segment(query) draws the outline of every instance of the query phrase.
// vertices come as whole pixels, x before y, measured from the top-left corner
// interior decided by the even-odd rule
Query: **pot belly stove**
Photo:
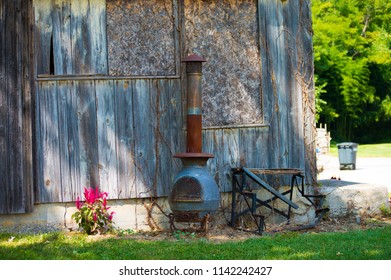
[[[180,158],[184,168],[177,174],[174,180],[171,192],[169,196],[169,203],[172,213],[173,220],[177,222],[201,222],[204,231],[206,230],[208,221],[214,216],[219,207],[220,201],[220,194],[219,189],[215,181],[207,169],[207,161],[215,156],[202,152],[202,100],[201,91],[202,69],[202,62],[207,62],[202,57],[192,54],[182,61],[186,63],[187,85],[187,120],[186,127],[187,131],[186,152],[174,155],[175,158]]]

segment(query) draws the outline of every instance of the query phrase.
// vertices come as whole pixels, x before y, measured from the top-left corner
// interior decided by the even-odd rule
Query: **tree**
[[[391,69],[391,2],[386,0],[371,0],[367,1],[359,0],[312,0],[312,7],[314,35],[313,41],[314,45],[316,96],[320,122],[325,122],[331,128],[335,139],[352,140],[360,136],[360,130],[380,124],[386,124],[391,118],[391,89],[390,85]]]

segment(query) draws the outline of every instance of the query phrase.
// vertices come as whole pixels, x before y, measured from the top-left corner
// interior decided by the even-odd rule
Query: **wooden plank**
[[[177,163],[173,157],[175,153],[177,135],[180,134],[180,128],[177,128],[177,121],[174,113],[176,109],[175,107],[180,94],[174,90],[167,80],[159,80],[157,86],[156,103],[157,101],[157,116],[156,139],[157,143],[156,150],[156,155],[159,155],[157,162],[157,196],[164,196],[169,194],[172,183],[178,171]]]
[[[117,155],[116,146],[116,132],[115,109],[115,98],[113,84],[113,80],[107,81],[96,81],[95,86],[97,110],[97,128],[98,144],[99,164],[99,173],[100,189],[108,193],[110,198],[118,198],[117,179],[117,167],[116,153]]]
[[[223,158],[221,162],[222,166],[220,168],[220,183],[219,185],[222,192],[228,192],[232,190],[231,175],[231,168],[239,167],[241,158],[240,150],[239,129],[224,129],[222,136],[223,137],[222,142],[222,146],[221,155]]]
[[[6,135],[8,134],[8,127],[7,120],[8,112],[6,84],[5,66],[6,58],[5,37],[6,24],[5,26],[6,5],[5,0],[1,0],[0,3],[0,158],[1,162],[0,167],[0,178],[3,178],[0,183],[0,213],[8,213],[7,204],[8,197],[7,193],[8,189],[8,159],[7,155],[8,147],[8,143]]]
[[[98,156],[97,125],[96,112],[95,86],[93,81],[77,81],[75,84],[75,92],[77,99],[78,134],[79,148],[80,153],[79,157],[80,165],[80,179],[82,187],[94,187],[99,186],[99,178],[98,165],[99,161]]]
[[[36,69],[36,74],[51,74],[50,67],[50,53],[52,45],[53,37],[52,39],[53,29],[53,25],[51,13],[52,7],[52,0],[43,0],[39,1],[34,1],[35,9],[35,45]]]
[[[91,57],[91,73],[108,74],[108,65],[107,42],[106,35],[107,33],[106,28],[107,24],[106,19],[106,0],[95,0],[93,1],[89,1],[89,19],[90,23]],[[75,1],[80,1],[78,0],[72,0]]]
[[[8,201],[8,213],[23,213],[25,195],[23,188],[23,163],[23,141],[22,137],[23,133],[22,112],[22,71],[23,36],[22,34],[23,30],[20,9],[20,1],[13,1],[7,13],[11,24],[6,28],[13,31],[6,34],[6,49],[8,49],[7,57],[12,58],[13,62],[7,63],[6,70],[7,75],[6,84],[8,95],[8,134],[9,148],[8,152],[9,162],[9,178],[8,195],[10,199]]]
[[[222,156],[222,130],[202,130],[202,152],[205,153],[213,154],[215,158],[210,158],[207,162],[207,168],[210,174],[214,179],[217,185],[220,185],[219,167],[221,166]]]
[[[40,1],[35,1],[35,22],[36,46],[35,50],[37,65],[37,74],[50,74],[54,75],[75,74],[107,74],[107,53],[106,30],[106,7],[105,0],[84,1],[74,0],[42,0]]]
[[[156,103],[156,118],[157,116],[155,131],[156,141],[155,152],[159,157],[156,162],[156,195],[158,196],[169,193],[170,186],[172,183],[172,165],[171,140],[170,131],[171,133],[171,118],[169,114],[170,110],[168,96],[167,82],[163,80],[158,80],[156,86],[157,86],[156,91],[152,97]]]
[[[287,141],[288,133],[288,108],[287,97],[290,93],[290,89],[286,87],[286,78],[288,70],[285,41],[285,33],[283,22],[282,6],[277,3],[264,0],[258,0],[258,6],[260,27],[262,66],[262,86],[267,86],[262,89],[264,96],[264,108],[271,108],[271,110],[265,110],[265,120],[270,122],[270,133],[268,147],[273,153],[270,164],[277,167],[288,167],[288,145]]]
[[[54,82],[48,82],[41,85],[38,92],[39,114],[40,117],[38,130],[40,135],[40,146],[41,144],[39,159],[42,163],[40,171],[39,186],[39,197],[37,198],[38,202],[44,203],[49,202],[62,202],[61,179],[61,161],[59,145],[59,117],[57,97],[57,84]]]
[[[61,158],[61,176],[62,194],[63,202],[71,201],[75,201],[78,197],[82,197],[82,187],[80,184],[80,173],[78,128],[77,107],[74,84],[73,82],[58,82],[58,92],[59,114],[59,142]]]
[[[273,150],[268,150],[267,142],[268,132],[268,128],[264,127],[260,128],[244,128],[240,129],[239,133],[240,153],[240,165],[244,166],[261,167],[270,167],[270,158],[273,154]]]
[[[170,112],[171,120],[171,127],[172,131],[171,135],[172,139],[173,151],[174,154],[180,152],[185,151],[185,134],[183,130],[183,124],[182,97],[181,79],[170,79],[168,82],[168,92],[165,94],[169,96]],[[177,166],[177,164],[174,165]]]
[[[52,22],[52,26],[53,56],[54,72],[53,74],[58,75],[73,74],[72,53],[72,49],[71,24],[71,0],[53,0],[52,8],[51,12]]]
[[[304,176],[304,171],[301,169],[291,169],[287,168],[283,169],[268,169],[252,168],[248,168],[252,173],[257,174],[279,175],[297,175]]]
[[[62,198],[66,201],[70,201],[72,197],[72,181],[71,179],[72,177],[70,169],[69,153],[69,149],[68,145],[69,141],[68,125],[68,117],[70,113],[68,104],[70,100],[68,99],[71,94],[67,93],[71,90],[70,83],[57,82],[57,88],[58,92],[57,96],[58,100],[58,126],[59,124],[58,132],[59,148],[61,163],[61,186],[63,186],[62,193]]]
[[[21,23],[23,43],[20,46],[22,57],[22,62],[20,78],[22,85],[22,111],[23,135],[22,137],[23,141],[22,145],[23,157],[23,186],[24,196],[23,200],[24,206],[24,212],[29,213],[33,211],[34,199],[33,193],[34,185],[34,160],[33,156],[34,144],[33,136],[34,102],[34,98],[35,89],[33,76],[35,76],[34,67],[34,60],[33,55],[34,47],[32,43],[34,40],[32,29],[34,17],[33,14],[33,5],[32,1],[25,3],[21,0],[21,15],[22,19]]]
[[[278,137],[276,138],[273,133],[275,129],[275,125],[278,112],[280,110],[276,98],[278,94],[276,83],[276,76],[273,65],[274,58],[271,54],[272,47],[269,37],[270,30],[269,29],[269,18],[275,14],[269,12],[268,6],[269,6],[268,1],[262,0],[258,0],[258,12],[259,34],[261,65],[261,80],[262,102],[264,122],[270,126],[268,141],[268,147],[273,149],[278,146]],[[276,160],[270,155],[273,153],[269,153],[270,161],[271,166],[277,165]]]
[[[297,58],[300,65],[304,65],[304,67],[300,68],[300,85],[302,92],[302,109],[303,131],[303,136],[306,178],[306,184],[313,186],[317,186],[317,182],[316,149],[316,131],[315,108],[314,81],[313,76],[314,70],[313,57],[312,30],[311,7],[312,6],[307,3],[301,1],[298,8],[300,21],[298,35],[296,40],[299,42]]]
[[[5,15],[7,15],[6,7],[4,1],[5,0],[1,0],[0,3],[0,159],[2,163],[0,166],[0,177],[4,179],[0,183],[0,213],[7,213],[8,209],[7,204],[7,189],[9,184],[8,181],[7,171],[8,169],[8,143],[6,135],[8,134],[7,114],[7,96],[6,87],[5,62],[6,60],[5,41],[6,34]]]
[[[44,104],[43,104],[41,96],[44,90],[43,88],[45,84],[41,82],[37,82],[35,90],[35,121],[34,119],[35,125],[35,151],[34,155],[35,163],[34,172],[35,170],[34,176],[35,174],[34,182],[35,186],[34,191],[34,201],[39,203],[41,195],[41,189],[40,187],[43,183],[43,150],[41,130],[41,124],[42,114],[41,112]]]
[[[72,1],[71,10],[72,17],[71,28],[71,35],[73,48],[72,51],[72,57],[74,68],[74,74],[80,74],[91,73],[91,62],[90,51],[91,47],[90,34],[91,31],[88,25],[89,22],[87,17],[89,9],[89,1]]]
[[[156,104],[151,98],[156,92],[156,83],[150,80],[138,80],[134,82],[133,94],[134,124],[135,157],[136,175],[137,197],[151,197],[156,196],[156,172],[156,137],[155,133],[156,125]]]
[[[169,159],[172,165],[172,172],[173,180],[182,167],[180,160],[172,157],[177,153],[185,151],[185,132],[183,129],[183,123],[182,104],[181,97],[182,99],[181,80],[179,79],[171,79],[168,83],[168,92],[164,93],[169,96],[169,100],[170,130],[169,132],[171,137],[171,151],[169,157]],[[173,184],[171,182],[169,187],[166,188],[168,192]]]
[[[312,185],[317,185],[316,172],[315,140],[316,136],[315,118],[314,120],[315,108],[313,90],[313,68],[312,37],[310,33],[311,27],[310,7],[309,3],[292,2],[284,7],[284,24],[290,35],[286,40],[285,44],[290,46],[289,56],[291,73],[289,74],[292,78],[290,85],[292,91],[290,109],[291,107],[291,137],[290,142],[294,157],[290,158],[290,166],[299,166],[306,169],[306,181]]]
[[[106,23],[105,8],[106,10],[105,0],[85,1],[72,0],[71,7],[72,20],[71,22],[72,54],[74,69],[74,74],[91,74],[96,73],[107,74],[107,51],[105,35],[106,33]]]
[[[136,186],[135,155],[134,140],[133,99],[132,82],[128,81],[119,80],[114,81],[115,91],[115,109],[116,129],[117,165],[118,182],[117,185],[118,199],[129,198],[133,198],[137,197]]]
[[[0,152],[3,168],[1,168],[0,173],[3,179],[0,188],[0,194],[4,200],[1,207],[1,213],[24,213],[32,210],[32,195],[31,191],[32,185],[31,152],[31,124],[28,115],[31,110],[29,99],[29,82],[24,79],[28,77],[29,64],[25,57],[29,57],[29,43],[28,39],[30,35],[28,27],[29,22],[28,13],[29,5],[23,5],[21,0],[16,1],[6,1],[1,3],[1,53],[0,51],[1,60],[0,73],[1,71],[0,104]],[[30,159],[30,164],[25,162]]]
[[[287,111],[289,113],[287,138],[288,136],[288,162],[289,160],[288,167],[304,168],[305,161],[304,152],[304,146],[303,123],[304,119],[302,116],[303,112],[302,103],[302,90],[299,83],[300,75],[297,74],[301,72],[302,65],[298,63],[299,55],[300,52],[298,48],[300,45],[300,40],[297,40],[298,32],[298,28],[301,23],[299,7],[299,3],[292,1],[283,7],[282,11],[284,20],[284,29],[289,31],[288,36],[285,36],[285,41],[284,45],[290,47],[283,50],[286,52],[287,63],[288,67],[286,75],[286,92],[291,92],[288,94]]]

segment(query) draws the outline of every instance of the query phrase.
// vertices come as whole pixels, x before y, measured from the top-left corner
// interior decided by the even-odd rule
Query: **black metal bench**
[[[302,196],[306,198],[312,205],[316,207],[316,203],[311,198],[324,198],[320,195],[306,195],[304,191],[304,171],[300,169],[288,168],[279,168],[265,169],[241,167],[241,168],[232,168],[232,201],[231,222],[231,226],[235,227],[238,218],[243,215],[250,213],[256,224],[259,232],[261,235],[265,227],[264,216],[256,213],[258,208],[264,206],[286,218],[288,224],[290,218],[292,206],[296,210],[300,207],[292,201],[294,187],[297,187]],[[291,176],[290,185],[287,191],[279,192],[262,179],[257,175],[272,175],[276,176],[285,175]],[[253,190],[248,188],[247,180],[248,178],[259,186],[272,194],[271,198],[264,200],[260,199]],[[238,195],[242,196],[248,208],[239,212],[236,210],[237,206],[237,197]],[[288,209],[284,211],[285,210],[278,209],[272,206],[271,203],[279,199],[288,205]]]

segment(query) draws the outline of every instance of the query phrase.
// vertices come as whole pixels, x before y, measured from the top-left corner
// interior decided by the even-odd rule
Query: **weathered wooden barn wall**
[[[313,140],[310,129],[304,131],[304,123],[313,126],[312,120],[308,119],[309,115],[304,116],[303,112],[307,110],[307,106],[313,106],[313,103],[305,103],[306,97],[313,94],[310,82],[313,71],[312,60],[312,51],[311,36],[307,36],[311,30],[310,1],[271,1],[261,0],[259,3],[261,43],[262,79],[262,90],[264,98],[264,121],[270,125],[268,144],[268,149],[274,152],[268,154],[271,158],[271,167],[298,167],[304,169],[307,160],[316,160],[314,150],[306,150],[305,146],[309,144],[306,139]],[[307,178],[316,174],[314,169],[306,169]],[[308,182],[312,184],[316,182],[316,178],[312,177]]]
[[[73,201],[82,196],[84,186],[98,186],[109,193],[111,199],[167,196],[172,180],[179,169],[179,162],[173,158],[174,152],[182,150],[183,126],[181,83],[179,76],[169,77],[179,71],[179,51],[176,21],[171,21],[173,12],[177,14],[177,1],[155,1],[157,5],[136,1],[48,1],[34,0],[37,41],[36,52],[38,83],[36,88],[37,112],[36,124],[37,150],[37,185],[35,189],[35,200],[39,203]],[[171,35],[166,39],[170,42],[165,48],[171,51],[167,54],[157,46],[162,38],[157,36],[158,30],[151,30],[168,26],[148,25],[162,15],[158,12],[163,6],[169,13]],[[153,13],[154,17],[141,16],[126,18],[132,12]],[[131,46],[128,35],[135,35],[148,31]],[[53,38],[50,46],[43,50],[41,46],[48,38]],[[59,58],[51,59],[52,53],[62,52]],[[66,65],[70,66],[67,72],[62,71]],[[135,25],[129,24],[132,19],[137,20]],[[79,34],[78,38],[72,39],[72,34]],[[166,70],[167,61],[172,62]],[[152,34],[156,39],[150,41]],[[89,53],[92,49],[99,52]]]
[[[276,1],[260,0],[252,3],[257,5],[257,19],[259,38],[259,58],[255,54],[255,60],[260,62],[260,84],[262,117],[261,125],[257,127],[233,127],[225,129],[212,128],[205,131],[209,140],[207,146],[208,151],[217,155],[216,159],[210,160],[210,164],[215,173],[219,175],[225,186],[230,181],[228,166],[243,165],[264,168],[300,168],[306,170],[306,182],[311,185],[316,184],[316,165],[314,147],[314,100],[312,78],[313,73],[311,16],[309,1]],[[237,13],[242,8],[248,8],[248,1],[227,1],[226,5],[232,7],[233,13]],[[249,108],[245,107],[226,106],[221,118],[226,116],[237,114]],[[211,3],[212,8],[215,1],[195,1],[197,12],[202,14],[211,9],[206,3]],[[231,103],[236,96],[231,94],[228,100],[222,98],[216,103],[222,107]],[[223,79],[215,82],[215,92],[224,87],[218,83],[230,83]],[[202,44],[198,46],[192,45],[192,50],[202,53],[205,49]],[[216,65],[228,63],[216,59],[213,71],[219,71]],[[207,108],[207,114],[214,110],[217,105]],[[229,18],[229,14],[220,13],[223,19]],[[209,33],[206,26],[202,33]],[[213,91],[205,93],[214,95]],[[230,65],[234,72],[235,66]],[[228,43],[227,50],[231,51]],[[222,154],[221,151],[230,151]]]
[[[21,141],[34,147],[34,167],[35,173],[34,198],[36,203],[64,202],[76,200],[85,186],[98,186],[109,193],[111,199],[159,197],[168,195],[173,178],[180,169],[180,163],[172,156],[178,152],[184,152],[184,118],[186,78],[184,74],[184,64],[179,61],[193,51],[206,58],[203,86],[204,110],[203,150],[216,156],[207,163],[222,192],[231,191],[231,168],[242,166],[265,168],[306,168],[307,184],[315,183],[313,110],[312,57],[310,9],[309,1],[251,0],[214,1],[156,0],[149,2],[138,0],[32,0],[33,7],[25,8],[34,15],[34,35],[31,46],[34,53],[34,67],[25,68],[34,70],[34,78],[26,77],[36,85],[32,90],[5,94],[6,57],[28,55],[20,46],[21,39],[13,39],[17,47],[9,46],[9,53],[2,52],[1,120],[7,118],[6,135],[7,150],[0,151],[5,158],[12,158],[8,146],[19,141],[10,141],[12,127],[14,120],[4,102],[28,101],[29,92],[35,90],[32,106],[18,107],[19,117],[26,113],[20,108],[34,108],[34,139],[29,133],[23,134],[28,125],[18,132]],[[1,203],[12,197],[21,198],[20,190],[14,182],[8,182],[2,189]],[[10,16],[4,17],[7,0],[2,0],[1,28],[9,26]],[[28,33],[28,25],[21,29],[11,25],[12,34]],[[0,171],[7,175],[13,163],[8,159],[8,167],[1,166]],[[31,162],[22,157],[19,163],[31,168]],[[2,31],[2,47],[5,43],[4,36],[11,36]],[[2,206],[1,212],[11,212],[8,207]],[[135,10],[146,16],[135,16]],[[19,176],[10,174],[16,181]]]
[[[109,193],[110,199],[167,196],[173,179],[179,169],[178,162],[173,158],[173,154],[180,149],[183,138],[180,132],[182,127],[180,85],[180,79],[148,79],[131,80],[115,79],[44,81],[38,82],[37,97],[37,126],[39,174],[36,202],[57,202],[72,201],[81,196],[84,186],[98,186]]]
[[[17,1],[0,0],[0,179],[0,213],[22,213],[32,211],[33,202],[32,189],[33,182],[32,167],[32,152],[31,99],[30,68],[31,60],[29,43],[32,39],[30,29],[31,8],[26,1],[16,0]]]
[[[81,74],[107,74],[107,69],[106,16],[105,0],[80,1],[76,0],[34,0],[35,18],[35,32],[38,36],[35,37],[35,42],[36,74],[62,75]]]

